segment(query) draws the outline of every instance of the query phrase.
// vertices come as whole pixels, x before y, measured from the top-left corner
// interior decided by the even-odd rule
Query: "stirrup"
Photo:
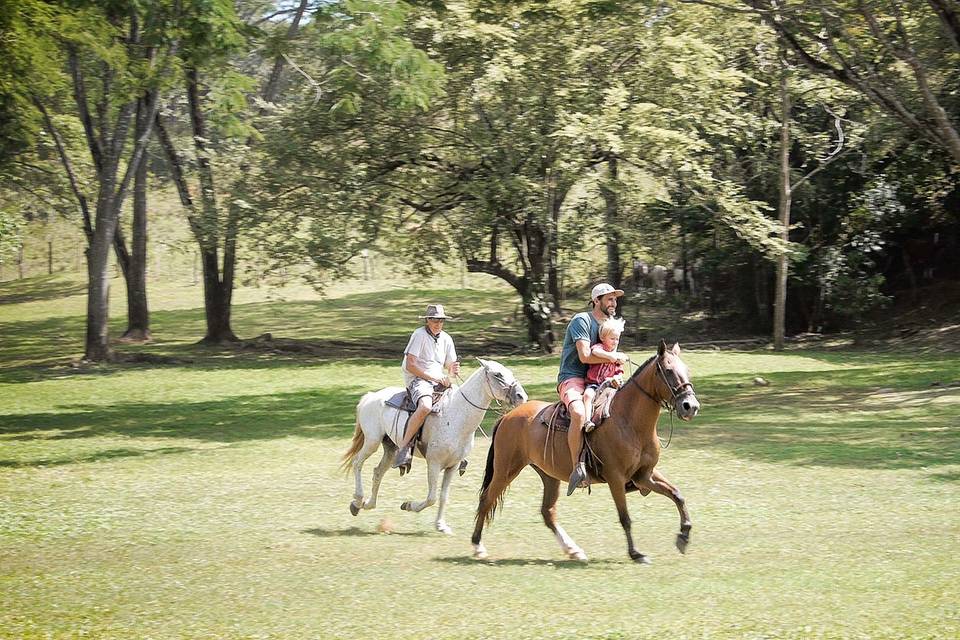
[[[589,487],[589,481],[584,463],[580,462],[575,467],[570,477],[566,495],[569,496],[578,488],[585,488]]]
[[[413,451],[413,446],[412,443],[402,449],[398,450],[392,468],[399,468],[401,476],[406,472],[409,472],[412,466]]]

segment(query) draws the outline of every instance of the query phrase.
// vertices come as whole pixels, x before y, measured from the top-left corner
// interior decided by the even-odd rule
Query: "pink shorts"
[[[569,403],[575,400],[580,400],[586,387],[586,379],[574,377],[566,379],[558,385],[558,392],[561,401],[565,406],[569,407]]]

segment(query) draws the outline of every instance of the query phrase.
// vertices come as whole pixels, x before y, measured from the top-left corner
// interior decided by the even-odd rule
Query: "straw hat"
[[[432,304],[427,306],[425,315],[418,316],[421,319],[452,319],[451,317],[446,315],[442,304]]]

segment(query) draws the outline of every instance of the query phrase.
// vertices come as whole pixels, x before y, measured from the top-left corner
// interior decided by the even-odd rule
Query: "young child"
[[[587,432],[592,431],[596,426],[591,419],[593,411],[593,402],[602,384],[606,382],[615,388],[619,388],[623,381],[623,365],[618,362],[606,362],[590,365],[586,377],[587,385],[583,395],[584,408],[587,418],[583,428]],[[599,336],[600,342],[591,347],[591,354],[611,354],[616,352],[623,332],[625,323],[624,319],[611,317],[603,321],[599,328]]]

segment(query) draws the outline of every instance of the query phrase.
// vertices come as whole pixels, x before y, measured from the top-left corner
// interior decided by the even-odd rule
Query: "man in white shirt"
[[[444,321],[451,318],[446,315],[442,305],[432,303],[421,318],[426,323],[413,332],[404,351],[402,367],[404,381],[416,410],[410,417],[393,466],[401,468],[401,474],[409,470],[412,459],[412,441],[432,409],[432,395],[436,386],[447,387],[451,386],[450,375],[459,375],[460,367],[452,338],[443,329]],[[450,374],[445,376],[444,369]]]

